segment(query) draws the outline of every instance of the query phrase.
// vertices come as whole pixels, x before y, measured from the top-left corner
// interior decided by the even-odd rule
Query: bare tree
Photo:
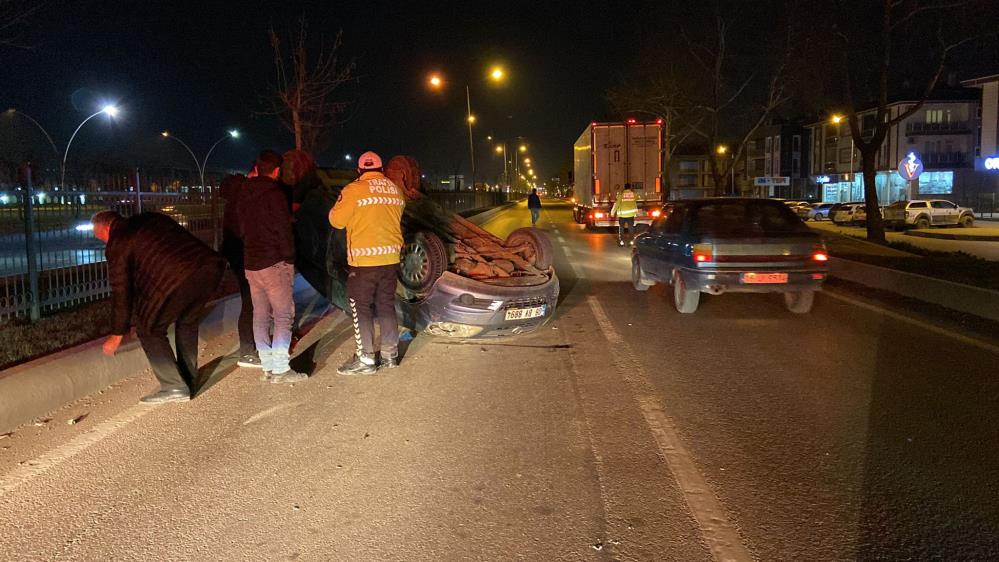
[[[342,40],[342,31],[338,32],[333,43],[329,45],[321,44],[313,62],[309,56],[310,52],[307,40],[307,22],[304,16],[299,21],[297,33],[290,37],[287,50],[283,47],[281,39],[272,28],[269,33],[270,42],[273,49],[276,74],[275,94],[272,112],[294,136],[296,149],[314,153],[321,148],[333,129],[345,121],[344,117],[352,101],[343,98],[344,86],[354,80],[355,61],[342,62],[339,57]]]
[[[850,19],[833,27],[834,33],[839,42],[840,68],[846,100],[846,113],[854,145],[860,154],[866,206],[868,240],[883,243],[886,239],[879,203],[876,183],[877,157],[890,130],[923,107],[940,80],[952,51],[975,38],[968,28],[956,33],[946,33],[944,22],[950,20],[961,22],[962,27],[978,11],[973,9],[980,2],[943,0],[882,0],[873,26],[860,26]],[[928,30],[932,35],[927,38],[936,42],[935,59],[916,94],[907,96],[913,103],[893,117],[889,112],[890,77],[895,61],[893,57],[906,37],[911,37],[919,23],[923,24],[919,34],[923,38]],[[875,111],[872,128],[864,128],[857,113],[869,108],[860,105],[873,100]],[[973,8],[966,14],[959,14],[956,10]],[[842,4],[840,10],[850,10],[849,5]]]
[[[708,146],[708,158],[716,196],[735,190],[736,186],[727,186],[734,167],[744,153],[749,140],[761,126],[767,123],[790,98],[788,91],[788,64],[792,43],[791,17],[774,23],[781,31],[742,39],[745,33],[732,30],[730,23],[739,16],[725,15],[717,4],[706,26],[692,24],[688,27],[709,32],[693,39],[684,33],[654,43],[650,52],[640,59],[644,79],[633,79],[610,94],[615,107],[630,113],[645,113],[662,117],[667,123],[670,156],[685,142],[695,139]],[[726,147],[724,155],[716,153],[716,147],[734,138],[735,142]],[[670,16],[679,19],[703,17],[701,12],[682,16]],[[771,8],[789,3],[770,2]],[[674,3],[669,9],[673,11],[679,7]],[[703,12],[703,8],[687,8]],[[659,65],[660,60],[670,61]]]

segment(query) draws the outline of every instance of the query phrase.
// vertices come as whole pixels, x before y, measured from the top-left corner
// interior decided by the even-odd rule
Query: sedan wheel
[[[639,259],[636,257],[632,259],[632,281],[634,289],[638,291],[647,291],[655,282],[650,281],[645,278],[640,265]]]
[[[688,290],[681,274],[676,270],[673,276],[673,288],[674,304],[677,311],[684,314],[689,314],[694,313],[697,309],[699,304],[700,292],[697,290]]]
[[[811,311],[814,301],[815,291],[808,290],[804,291],[799,291],[783,293],[786,307],[791,312],[797,314],[805,314]]]
[[[437,280],[446,270],[448,265],[447,248],[437,235],[429,232],[420,232],[407,241],[401,256],[400,273],[400,280],[405,287],[418,294],[422,294],[429,290]]]
[[[970,228],[974,226],[974,219],[971,215],[966,215],[961,218],[959,222],[960,226],[966,228]]]

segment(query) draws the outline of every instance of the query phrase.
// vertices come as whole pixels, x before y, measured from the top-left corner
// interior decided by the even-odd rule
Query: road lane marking
[[[987,342],[979,339],[950,331],[946,329],[872,304],[830,291],[824,290],[821,294],[873,312],[881,314],[897,320],[907,322],[925,330],[957,340],[963,343],[983,349],[999,355],[999,346]]]
[[[715,560],[722,561],[751,561],[755,559],[743,543],[737,529],[729,519],[726,511],[697,466],[692,456],[679,436],[664,405],[656,395],[655,388],[644,368],[634,358],[634,354],[626,341],[614,327],[597,298],[591,295],[585,298],[606,340],[620,348],[615,358],[625,365],[621,372],[638,404],[644,419],[655,439],[661,455],[669,468],[700,531]]]
[[[556,237],[561,244],[565,244],[566,242],[565,238],[561,236]]]
[[[145,404],[138,404],[99,424],[90,430],[74,438],[70,441],[32,460],[26,462],[17,468],[0,477],[0,498],[24,484],[54,468],[149,413],[156,408]]]

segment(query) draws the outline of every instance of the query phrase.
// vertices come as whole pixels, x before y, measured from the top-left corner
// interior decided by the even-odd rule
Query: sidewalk
[[[979,221],[979,224],[972,228],[939,228],[931,229],[909,230],[903,233],[908,236],[953,240],[978,241],[999,241],[999,222],[994,226],[979,226],[983,221]]]

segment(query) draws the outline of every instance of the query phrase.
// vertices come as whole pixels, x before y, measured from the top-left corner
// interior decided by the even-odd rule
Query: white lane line
[[[881,314],[897,320],[907,322],[920,328],[994,353],[999,355],[999,346],[987,342],[976,338],[953,332],[949,330],[884,308],[830,291],[822,291],[821,294],[873,312]]]
[[[689,510],[697,522],[703,539],[716,561],[753,561],[753,557],[742,541],[736,528],[730,520],[723,506],[699,470],[692,456],[679,436],[664,405],[657,396],[650,378],[639,362],[634,359],[634,354],[626,341],[616,330],[596,297],[587,295],[587,302],[601,330],[608,341],[619,347],[616,359],[625,365],[621,372],[629,386],[647,424],[657,443],[658,447],[682,493]]]
[[[0,477],[0,497],[11,492],[17,488],[78,454],[152,411],[155,407],[143,404],[139,404],[99,424],[92,429],[76,437],[70,441],[32,460],[26,462],[17,468]]]
[[[561,244],[565,244],[566,242],[565,238],[560,235],[556,237]]]

